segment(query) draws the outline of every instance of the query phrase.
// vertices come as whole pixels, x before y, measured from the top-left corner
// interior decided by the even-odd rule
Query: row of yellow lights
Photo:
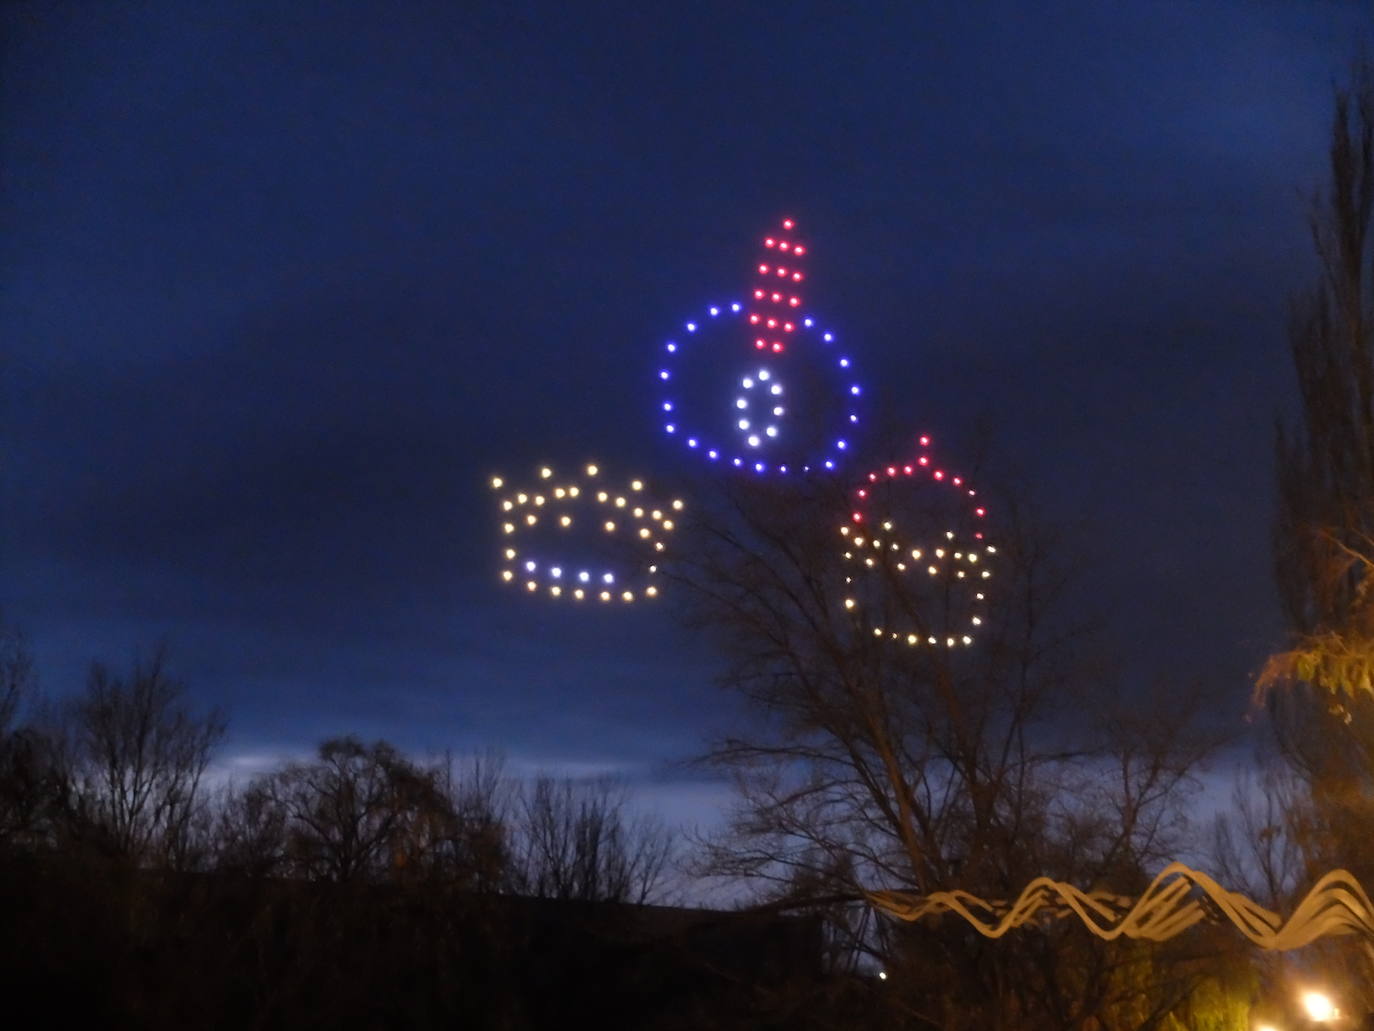
[[[566,593],[576,600],[583,600],[594,595],[603,602],[609,602],[616,599],[616,593],[608,590],[590,591],[580,587],[565,591],[561,585],[553,584],[548,586],[548,592],[551,597],[558,598]],[[635,592],[627,589],[619,593],[619,599],[628,604],[636,600]],[[645,598],[652,599],[658,596],[658,588],[652,585],[643,589],[642,593]],[[531,580],[525,582],[526,589],[531,593],[537,592],[540,586],[537,581]],[[502,579],[507,582],[513,581],[515,574],[511,569],[502,570]]]
[[[979,560],[979,556],[972,550],[965,552],[956,550],[949,556],[955,561],[963,561],[975,565]],[[863,547],[867,542],[873,549],[882,550],[884,542],[879,538],[867,539],[857,535],[852,538],[852,543],[857,547]],[[931,553],[934,558],[945,559],[947,552],[946,548],[935,548]],[[910,556],[913,560],[920,561],[924,555],[921,549],[911,549]],[[897,542],[891,540],[888,544],[891,551],[900,551],[901,545]],[[938,567],[932,564],[927,567],[928,575],[938,575]],[[873,557],[867,557],[863,560],[868,568],[872,568],[876,565]],[[896,563],[896,570],[903,572],[908,571],[904,561],[900,561]],[[982,569],[980,578],[987,579],[992,575],[988,569]],[[988,544],[985,548],[987,554],[996,554],[996,548]],[[841,526],[841,534],[850,536],[850,526]],[[843,557],[848,560],[854,560],[854,552],[846,551]],[[965,579],[965,570],[956,570],[956,578]],[[955,536],[953,531],[946,531],[946,539],[953,540]],[[891,530],[893,525],[889,522],[882,524],[885,530]]]
[[[884,540],[878,537],[867,538],[858,534],[852,534],[850,525],[842,525],[840,531],[856,548],[869,547],[880,552],[884,550]],[[943,560],[948,555],[953,561],[977,564],[980,558],[975,551],[951,550],[938,546],[931,551],[932,557]],[[882,637],[886,634],[894,641],[905,640],[908,645],[913,646],[923,643],[920,634],[889,631],[878,625],[873,630],[874,637]],[[957,644],[970,645],[974,639],[968,634],[944,637],[946,647],[953,647]],[[844,599],[844,608],[853,612],[859,604],[853,596]],[[909,553],[912,560],[919,562],[924,556],[922,549],[914,548]],[[928,635],[923,642],[930,645],[938,645],[941,639],[935,635]],[[888,540],[887,551],[900,551],[902,547],[898,542]],[[926,566],[927,575],[936,576],[940,572],[936,564]],[[864,563],[867,568],[874,568],[876,563],[872,556],[864,556]],[[894,563],[898,572],[906,572],[908,568],[904,560]],[[882,523],[882,530],[890,533],[895,528],[890,520]],[[975,614],[970,620],[971,626],[980,626],[983,620]],[[845,551],[843,557],[847,560],[854,561],[855,551]],[[996,554],[995,545],[984,545],[986,554]],[[981,571],[981,579],[989,579],[992,573],[984,567]],[[965,579],[965,570],[955,570],[956,579]],[[986,598],[982,592],[975,592],[975,600],[982,602]],[[953,541],[956,535],[953,531],[946,531],[946,540]],[[853,584],[853,576],[846,576],[845,584]]]

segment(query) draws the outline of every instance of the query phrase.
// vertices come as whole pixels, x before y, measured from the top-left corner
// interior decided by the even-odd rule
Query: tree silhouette
[[[950,629],[969,625],[958,565],[900,569],[912,547],[891,548],[895,527],[926,527],[931,514],[896,500],[867,520],[865,534],[839,532],[853,521],[849,497],[820,479],[788,494],[765,485],[736,485],[698,517],[701,546],[678,573],[697,598],[696,617],[720,642],[729,660],[723,683],[746,699],[753,717],[706,758],[731,773],[741,791],[729,830],[711,843],[707,870],[762,885],[762,899],[794,907],[812,900],[824,908],[878,886],[924,892],[962,888],[988,898],[1012,898],[1037,875],[1128,893],[1141,888],[1178,845],[1195,772],[1215,742],[1190,724],[1201,698],[1128,699],[1116,696],[1089,626],[1077,620],[1076,582],[1061,558],[1065,548],[1015,496],[997,497],[989,600],[972,645]],[[950,926],[870,924],[839,920],[836,933],[854,933],[891,975],[884,987],[890,1017],[947,1028],[1136,1026],[1151,1013],[1182,1012],[1207,975],[1194,964],[1197,943],[1161,949],[1084,941],[1071,927],[1046,925],[994,944]],[[856,606],[855,548],[866,548],[882,593]],[[940,541],[971,539],[958,522],[940,521]]]
[[[1374,694],[1374,435],[1374,311],[1371,307],[1371,209],[1374,204],[1374,86],[1367,64],[1358,71],[1354,89],[1337,92],[1331,138],[1329,188],[1314,201],[1309,221],[1321,272],[1317,284],[1295,300],[1289,329],[1290,347],[1302,403],[1297,427],[1280,423],[1277,444],[1278,510],[1274,536],[1277,582],[1296,647],[1272,659],[1261,682],[1266,685],[1285,678],[1301,680],[1338,697]]]
[[[1279,749],[1289,768],[1267,773],[1269,791],[1283,803],[1279,813],[1270,801],[1268,818],[1258,822],[1259,802],[1239,812],[1259,836],[1248,844],[1271,883],[1300,888],[1331,868],[1345,867],[1368,885],[1374,874],[1368,843],[1374,830],[1374,253],[1370,233],[1374,204],[1374,69],[1366,62],[1357,66],[1351,88],[1336,91],[1330,139],[1328,185],[1314,200],[1308,218],[1320,272],[1316,284],[1295,299],[1289,326],[1290,347],[1301,405],[1296,424],[1280,423],[1276,447],[1278,500],[1274,532],[1276,582],[1286,615],[1291,647],[1269,659],[1259,679],[1259,697],[1267,703]],[[1318,948],[1332,968],[1341,969],[1366,1010],[1374,1011],[1374,961],[1368,948],[1348,943],[1324,943]],[[1298,855],[1301,868],[1281,871],[1265,866],[1275,856]]]
[[[519,810],[516,886],[520,891],[540,897],[565,900],[643,903],[656,899],[673,854],[673,837],[663,823],[650,815],[635,815],[628,811],[628,795],[624,787],[605,780],[582,782],[540,776],[522,794]]]
[[[92,664],[85,692],[65,706],[53,743],[58,765],[65,779],[63,806],[66,830],[101,852],[141,864],[157,863],[181,868],[193,864],[194,837],[207,800],[202,782],[214,749],[224,734],[226,720],[217,710],[198,716],[187,707],[185,685],[170,675],[161,648],[148,661],[136,660],[127,676],[117,674],[101,663]]]

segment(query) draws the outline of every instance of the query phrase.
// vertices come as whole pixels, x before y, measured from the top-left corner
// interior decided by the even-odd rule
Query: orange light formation
[[[1374,905],[1355,876],[1345,869],[1332,870],[1319,879],[1286,919],[1239,893],[1228,890],[1206,874],[1175,861],[1159,873],[1143,894],[1135,898],[1098,890],[1088,891],[1047,877],[1035,878],[1014,901],[989,901],[966,891],[940,891],[923,895],[897,891],[869,891],[865,897],[877,909],[903,921],[913,922],[949,913],[959,916],[976,932],[988,938],[1000,938],[1019,927],[1039,925],[1055,919],[1077,918],[1090,933],[1106,941],[1123,937],[1160,942],[1171,939],[1204,920],[1227,921],[1256,946],[1267,950],[1286,951],[1304,947],[1323,937],[1353,935],[1374,939]]]

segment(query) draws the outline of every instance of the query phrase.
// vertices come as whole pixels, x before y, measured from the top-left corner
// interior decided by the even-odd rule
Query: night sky
[[[1223,721],[1242,721],[1252,675],[1280,628],[1269,564],[1273,418],[1293,401],[1284,330],[1288,296],[1315,275],[1303,199],[1323,178],[1332,93],[1374,31],[1368,3],[1278,2],[876,4],[163,2],[5,5],[0,24],[0,606],[30,636],[48,692],[79,689],[93,657],[120,665],[163,640],[197,700],[229,711],[224,769],[245,772],[348,731],[417,749],[501,750],[514,770],[622,773],[674,815],[706,819],[725,789],[673,766],[739,713],[711,681],[716,664],[670,609],[582,613],[520,597],[500,584],[489,477],[597,459],[671,481],[691,459],[662,439],[654,417],[653,352],[686,317],[746,286],[757,239],[784,214],[796,216],[813,247],[809,301],[842,331],[870,386],[870,406],[957,456],[983,425],[1050,516],[1071,524],[1129,687],[1181,671],[1232,693]]]

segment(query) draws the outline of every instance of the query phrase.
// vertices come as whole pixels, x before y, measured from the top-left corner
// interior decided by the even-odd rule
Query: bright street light
[[[1302,995],[1300,1000],[1310,1019],[1315,1022],[1322,1023],[1329,1022],[1335,1019],[1338,1014],[1337,1010],[1331,999],[1323,993],[1315,991],[1306,991]]]

